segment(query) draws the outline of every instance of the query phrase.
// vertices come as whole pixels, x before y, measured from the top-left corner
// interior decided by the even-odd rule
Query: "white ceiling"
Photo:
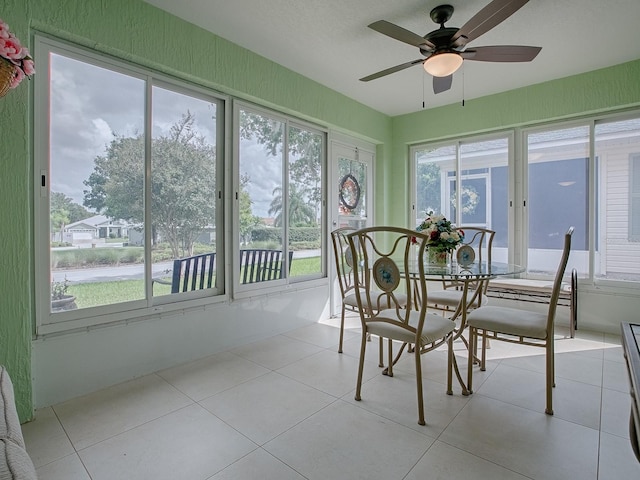
[[[466,100],[622,63],[640,58],[640,0],[532,0],[497,27],[469,43],[469,47],[489,45],[529,45],[543,47],[541,52],[532,63],[504,64],[466,61],[456,74],[450,91],[434,95],[431,80],[420,65],[365,83],[360,78],[392,66],[421,58],[418,49],[372,30],[366,26],[377,20],[387,20],[422,36],[439,27],[428,17],[432,7],[448,2],[456,8],[446,27],[460,27],[491,0],[314,0],[144,0],[154,5],[375,109],[392,116],[422,110],[423,102],[429,108]]]

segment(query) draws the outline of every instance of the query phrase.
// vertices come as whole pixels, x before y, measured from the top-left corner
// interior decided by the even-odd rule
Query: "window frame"
[[[144,265],[145,291],[144,299],[54,313],[50,312],[50,287],[51,259],[49,226],[50,210],[50,140],[49,117],[50,100],[49,87],[51,79],[49,75],[36,76],[34,92],[33,144],[34,186],[34,248],[36,336],[40,336],[89,328],[105,324],[114,324],[153,317],[163,312],[176,312],[228,300],[228,286],[225,275],[225,238],[224,234],[227,217],[224,186],[228,183],[225,167],[228,163],[225,145],[229,122],[228,107],[229,97],[183,80],[174,78],[108,55],[64,41],[43,33],[36,33],[34,40],[34,53],[48,64],[51,52],[94,66],[142,80],[145,84],[144,126],[145,146],[145,218],[150,218],[151,213],[149,179],[151,159],[151,92],[154,86],[189,95],[216,104],[216,130],[216,275],[224,280],[215,288],[154,297],[151,293],[151,256],[150,239],[151,223],[145,221]]]
[[[629,186],[629,218],[628,223],[629,227],[628,234],[628,242],[640,242],[640,233],[634,235],[633,233],[636,229],[640,231],[640,224],[635,228],[633,227],[634,221],[640,223],[640,207],[638,207],[634,208],[634,199],[638,199],[640,201],[640,179],[637,184],[633,184],[637,174],[639,180],[640,178],[640,152],[638,152],[629,154],[630,185]],[[636,208],[639,211],[635,212]]]
[[[324,285],[328,277],[327,259],[328,255],[327,229],[328,217],[327,197],[328,173],[328,129],[273,110],[240,100],[234,99],[232,107],[232,130],[233,138],[232,183],[233,200],[232,198],[233,218],[231,233],[230,248],[232,273],[228,275],[232,283],[232,295],[234,299],[250,298],[258,294],[269,294],[288,289],[300,285],[309,286]],[[240,284],[239,274],[235,273],[240,271],[240,231],[238,218],[239,212],[240,177],[240,129],[239,124],[241,110],[264,116],[283,123],[285,131],[283,137],[283,168],[282,172],[283,188],[283,198],[288,198],[289,172],[289,158],[288,145],[290,128],[304,129],[322,135],[321,184],[321,217],[320,224],[321,252],[320,257],[321,271],[315,274],[291,277],[288,272],[284,272],[283,278],[269,281],[246,284]],[[289,251],[289,228],[288,221],[283,224],[283,254],[286,258]],[[288,219],[288,203],[283,204],[283,216]]]

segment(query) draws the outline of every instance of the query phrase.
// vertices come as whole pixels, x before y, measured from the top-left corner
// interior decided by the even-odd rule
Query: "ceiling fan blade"
[[[461,47],[498,25],[526,4],[530,0],[493,0],[474,16],[454,34],[451,40],[452,47]]]
[[[360,81],[366,82],[400,71],[410,67],[417,64],[423,63],[425,59],[419,59],[392,67],[370,75],[362,78],[361,77]]]
[[[493,62],[529,62],[533,60],[541,50],[541,47],[523,46],[508,46],[488,46],[471,48],[459,54],[466,60]]]
[[[395,39],[414,46],[421,47],[426,46],[431,49],[435,49],[435,45],[422,37],[410,31],[384,20],[380,20],[369,25],[369,28]]]
[[[436,94],[449,90],[452,85],[453,74],[445,77],[433,77],[433,86],[434,94]]]

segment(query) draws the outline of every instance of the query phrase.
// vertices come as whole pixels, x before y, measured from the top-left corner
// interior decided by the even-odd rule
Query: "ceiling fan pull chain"
[[[466,106],[465,105],[465,70],[463,65],[462,70],[462,107]]]

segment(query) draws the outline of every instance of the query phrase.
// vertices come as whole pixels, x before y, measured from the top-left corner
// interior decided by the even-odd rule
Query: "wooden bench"
[[[215,266],[215,252],[202,254],[173,260],[172,276],[171,281],[160,278],[152,278],[152,284],[157,283],[171,285],[171,293],[175,293],[199,290],[215,286],[214,282]]]
[[[490,297],[517,300],[536,303],[548,303],[551,296],[552,285],[541,281],[521,279],[507,279],[497,281],[491,280],[488,285],[485,295]],[[563,284],[558,301],[558,305],[570,306],[570,337],[574,338],[577,327],[577,270],[573,269],[571,273],[571,280],[570,284]]]
[[[215,287],[215,252],[212,252],[173,260],[171,280],[160,278],[153,278],[152,283],[171,285],[171,293],[178,293]],[[258,249],[240,250],[240,283],[247,284],[283,278],[282,264],[283,260],[283,254],[282,250]],[[290,272],[294,252],[290,251],[288,257],[288,268]]]
[[[246,249],[240,251],[240,284],[247,284],[259,282],[279,279],[283,278],[283,252],[280,250],[258,249]],[[293,251],[289,251],[288,258],[288,270],[290,273],[293,256]]]

